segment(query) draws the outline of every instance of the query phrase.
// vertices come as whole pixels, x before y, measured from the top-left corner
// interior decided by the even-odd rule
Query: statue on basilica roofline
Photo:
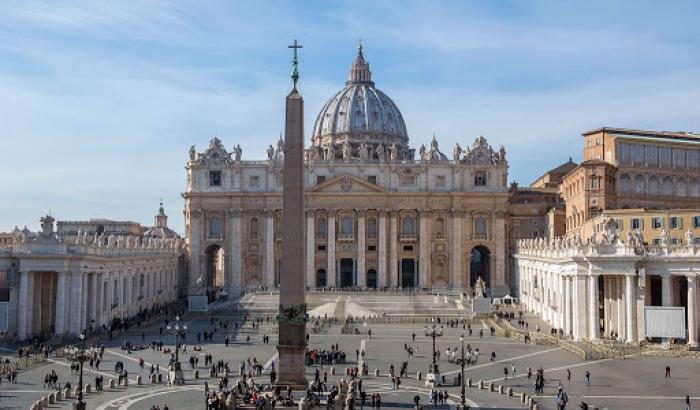
[[[420,148],[419,149],[419,156],[420,160],[426,160],[426,148],[424,144],[421,144]]]
[[[242,153],[242,148],[239,146],[241,145],[236,145],[233,150],[236,163],[241,161]]]
[[[379,161],[379,162],[383,163],[385,160],[385,152],[384,147],[382,144],[378,144],[376,151]]]
[[[267,154],[268,160],[272,160],[274,156],[275,151],[273,146],[270,144],[267,149]]]
[[[346,140],[343,144],[342,149],[343,155],[343,159],[345,163],[349,163],[351,159],[351,150],[350,143]]]
[[[359,158],[362,163],[366,162],[369,156],[368,148],[366,143],[364,142],[366,141],[362,141],[359,146],[358,155],[359,153]]]
[[[189,157],[190,161],[195,161],[196,157],[196,150],[194,145],[191,145],[189,149]]]
[[[453,150],[453,160],[457,162],[459,161],[462,153],[462,149],[458,142],[457,144],[456,142],[454,149]]]
[[[398,149],[396,146],[396,144],[391,144],[391,145],[389,148],[389,157],[392,162],[396,161],[398,157]]]

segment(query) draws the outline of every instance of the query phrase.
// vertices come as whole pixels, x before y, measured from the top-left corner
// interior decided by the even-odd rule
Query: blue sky
[[[240,143],[244,159],[263,159],[266,145],[276,140],[283,126],[283,98],[289,90],[290,53],[286,46],[296,37],[304,46],[300,56],[300,88],[306,102],[307,141],[315,115],[327,98],[343,86],[360,37],[377,86],[393,98],[404,115],[413,147],[418,147],[436,134],[443,150],[449,153],[455,142],[468,146],[481,134],[495,146],[505,144],[510,164],[510,179],[525,184],[569,157],[581,158],[581,132],[600,126],[700,131],[700,2],[619,1],[564,2],[560,1],[352,1],[250,1],[97,1],[67,2],[4,1],[0,10],[0,173],[4,175],[0,205],[0,231],[27,224],[37,230],[39,216],[50,210],[57,219],[86,219],[92,217],[135,220],[149,225],[162,197],[172,226],[181,233],[186,152],[191,143],[202,149],[215,134],[230,148]]]

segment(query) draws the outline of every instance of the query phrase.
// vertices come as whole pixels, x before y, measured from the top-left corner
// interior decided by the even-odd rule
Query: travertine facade
[[[162,239],[128,235],[89,235],[81,231],[72,241],[60,239],[53,230],[53,217],[47,216],[42,219],[42,232],[29,235],[21,232],[10,245],[0,248],[0,280],[0,290],[5,300],[0,300],[0,308],[7,309],[7,322],[0,321],[0,329],[23,339],[34,335],[69,334],[76,335],[86,329],[109,325],[114,318],[134,317],[141,309],[151,308],[153,304],[174,301],[178,296],[178,274],[180,270],[181,242],[179,238]]]
[[[306,208],[305,272],[307,287],[422,287],[466,289],[481,275],[495,292],[507,292],[507,223],[509,194],[507,184],[508,168],[505,149],[494,150],[482,136],[465,149],[457,145],[449,158],[440,151],[436,137],[429,147],[421,146],[415,160],[415,150],[409,146],[403,118],[394,103],[374,86],[369,69],[360,49],[345,87],[324,105],[313,128],[312,145],[306,149],[304,169]],[[273,287],[279,284],[280,260],[282,169],[284,158],[280,140],[276,147],[269,146],[266,160],[243,160],[239,145],[227,150],[218,138],[214,138],[202,153],[192,147],[187,165],[187,189],[185,193],[185,226],[190,269],[190,292],[198,292],[197,279],[202,278],[209,289],[220,288],[235,290],[264,286]]]

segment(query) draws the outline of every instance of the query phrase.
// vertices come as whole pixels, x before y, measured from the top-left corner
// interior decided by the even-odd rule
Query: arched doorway
[[[479,277],[484,281],[487,287],[491,287],[490,278],[490,252],[488,248],[482,245],[478,245],[471,249],[470,270],[470,277],[469,281],[470,287],[473,287]]]
[[[416,274],[417,268],[415,259],[401,259],[401,279],[400,284],[402,288],[413,288],[418,286],[417,281],[417,276]]]
[[[367,271],[366,282],[366,286],[369,288],[377,288],[377,273],[375,269],[370,269]]]
[[[316,287],[318,288],[322,288],[327,286],[327,275],[325,269],[318,269],[316,273]]]
[[[209,246],[206,251],[206,283],[208,288],[222,287],[225,285],[224,270],[224,253],[222,247],[215,244]]]

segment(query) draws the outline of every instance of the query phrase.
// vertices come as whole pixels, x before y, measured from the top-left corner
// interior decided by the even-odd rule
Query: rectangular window
[[[661,242],[660,238],[654,238],[652,242],[654,244],[652,245],[657,245],[657,246],[661,244]]]
[[[258,176],[250,176],[249,179],[249,187],[254,188],[260,187],[260,177]]]
[[[693,228],[700,228],[700,216],[693,216]]]
[[[326,245],[318,245],[317,248],[318,251],[325,251],[326,249]]]
[[[400,185],[406,187],[415,186],[416,184],[416,177],[412,175],[401,175],[400,178]]]
[[[662,229],[663,227],[663,218],[661,217],[653,217],[652,220],[652,229]]]
[[[405,252],[409,252],[413,251],[413,246],[403,246],[403,251]]]
[[[368,251],[376,251],[377,248],[376,245],[370,245],[367,247]]]
[[[624,226],[623,220],[618,218],[616,218],[615,221],[616,221],[617,229],[619,230],[623,230]]]
[[[596,176],[592,176],[591,179],[591,188],[594,189],[599,189],[600,187],[600,178]]]
[[[675,238],[675,237],[670,239],[670,243],[673,245],[678,245],[682,244],[682,240],[679,238]]]
[[[209,185],[212,186],[221,186],[221,175],[222,177],[221,171],[210,171],[209,174]]]
[[[444,175],[437,175],[435,181],[436,187],[445,187],[446,183],[446,179]]]
[[[693,243],[696,245],[700,245],[700,237],[696,237],[693,239]]]
[[[375,175],[368,175],[367,177],[367,181],[371,183],[376,185],[377,183],[377,176]]]
[[[630,220],[631,224],[631,228],[635,230],[640,229],[642,229],[642,221],[638,218],[633,218]]]
[[[682,227],[682,223],[681,218],[673,216],[675,217],[670,217],[669,222],[669,228],[672,229],[681,229]]]
[[[318,175],[316,178],[316,184],[319,185],[325,182],[326,180],[326,176],[324,175]]]
[[[487,184],[487,175],[485,171],[476,171],[474,178],[474,185],[477,186],[486,186]]]

